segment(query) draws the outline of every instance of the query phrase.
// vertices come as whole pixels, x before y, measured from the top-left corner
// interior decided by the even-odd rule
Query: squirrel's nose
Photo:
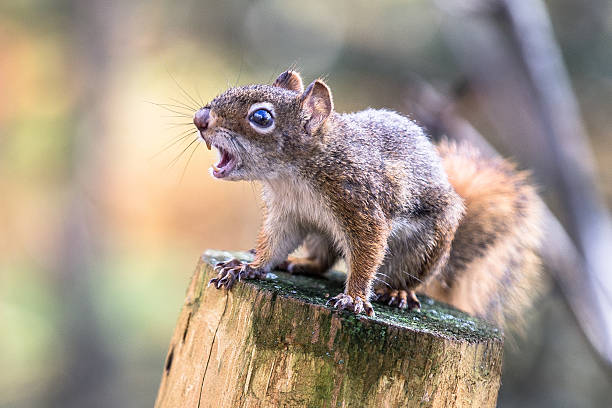
[[[207,129],[208,127],[209,122],[210,110],[209,108],[202,108],[195,113],[193,121],[195,125],[199,131],[203,131]]]

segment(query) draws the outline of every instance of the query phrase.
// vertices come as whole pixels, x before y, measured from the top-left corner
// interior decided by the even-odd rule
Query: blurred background
[[[530,2],[526,11],[515,1],[429,1],[425,0],[339,1],[151,1],[5,0],[0,3],[0,317],[0,407],[145,407],[153,405],[167,348],[191,273],[201,252],[206,248],[251,249],[261,217],[257,185],[212,180],[207,169],[217,158],[190,135],[193,110],[230,86],[271,82],[283,69],[296,66],[307,82],[325,75],[339,112],[385,106],[411,115],[429,128],[431,136],[463,132],[480,134],[504,155],[514,157],[523,168],[532,168],[548,205],[565,226],[586,268],[573,268],[565,275],[550,267],[551,285],[535,308],[527,335],[507,349],[499,407],[605,407],[612,401],[612,379],[605,339],[610,327],[603,303],[589,304],[596,296],[584,282],[610,288],[601,272],[610,266],[610,253],[588,239],[606,236],[606,213],[612,202],[612,8],[608,0]],[[560,249],[554,235],[544,239],[553,260]],[[583,230],[588,225],[604,225],[595,235]],[[585,212],[592,216],[588,224],[581,221]]]

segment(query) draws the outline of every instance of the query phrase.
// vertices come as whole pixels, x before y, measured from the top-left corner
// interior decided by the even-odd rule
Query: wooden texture
[[[343,286],[338,273],[331,272],[326,279],[315,279],[276,272],[263,281],[239,282],[230,293],[206,287],[208,280],[214,276],[211,264],[232,257],[249,259],[249,254],[207,251],[198,264],[169,347],[155,407],[384,407],[407,406],[434,407],[495,407],[500,382],[503,339],[497,328],[422,296],[422,312],[405,312],[377,304],[375,318],[334,311],[324,306],[326,299],[337,294]]]

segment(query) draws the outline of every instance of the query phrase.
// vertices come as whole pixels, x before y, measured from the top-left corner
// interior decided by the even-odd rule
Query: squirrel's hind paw
[[[257,268],[253,268],[250,264],[244,264],[239,260],[233,259],[228,261],[217,263],[214,269],[218,272],[217,277],[210,280],[208,286],[212,284],[218,289],[225,287],[228,290],[232,288],[236,281],[240,281],[242,279],[258,279],[264,277],[265,273],[261,270]]]
[[[375,288],[375,301],[403,309],[407,309],[410,311],[415,310],[419,311],[421,305],[414,291],[398,290],[384,287]]]
[[[353,312],[357,314],[364,313],[369,316],[374,316],[374,310],[370,302],[366,300],[359,296],[353,297],[344,293],[340,293],[340,294],[328,300],[325,304],[340,310],[348,310]]]
[[[294,275],[302,275],[306,276],[319,277],[327,271],[327,268],[319,262],[315,260],[307,258],[292,257],[290,256],[287,260],[280,264],[277,269],[290,273]]]

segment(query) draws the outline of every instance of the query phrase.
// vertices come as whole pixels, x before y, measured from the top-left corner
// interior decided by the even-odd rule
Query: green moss
[[[327,402],[331,400],[332,395],[334,386],[334,381],[335,373],[332,369],[333,366],[328,364],[329,365],[324,365],[317,371],[317,375],[314,378],[314,385],[315,397],[313,406],[324,406]]]
[[[374,305],[376,313],[376,317],[356,316],[348,312],[338,312],[342,315],[343,323],[348,323],[352,335],[366,340],[376,337],[376,342],[380,344],[380,336],[384,337],[387,331],[385,326],[393,326],[418,332],[422,332],[454,340],[466,341],[470,343],[502,339],[502,333],[498,328],[484,321],[457,310],[448,305],[434,300],[423,295],[419,295],[422,305],[420,312],[403,310],[376,303]],[[333,271],[329,273],[323,278],[315,278],[291,275],[280,271],[274,271],[264,280],[248,281],[260,289],[272,292],[276,296],[297,299],[313,305],[325,306],[326,301],[343,290],[343,274]],[[244,261],[252,261],[252,254],[245,252],[232,252],[208,250],[203,257],[205,261],[212,264],[235,257]],[[363,325],[364,321],[375,322],[379,325]]]
[[[502,335],[496,327],[421,295],[422,312],[409,312],[375,303],[376,317],[358,316],[348,312],[339,312],[325,306],[328,299],[343,291],[344,275],[337,272],[330,272],[323,278],[295,276],[276,270],[264,280],[249,281],[237,285],[232,289],[234,296],[252,304],[249,340],[244,345],[254,344],[268,357],[281,351],[292,356],[293,365],[311,367],[303,380],[310,388],[315,401],[330,401],[334,395],[349,404],[358,405],[363,402],[352,398],[373,394],[381,376],[387,377],[391,383],[398,379],[406,380],[408,371],[410,384],[406,388],[406,399],[418,404],[423,395],[411,394],[413,386],[421,387],[420,382],[445,377],[444,371],[458,364],[467,344],[483,344],[501,349]],[[250,261],[253,257],[250,253],[214,251],[210,250],[203,255],[203,262],[212,264],[232,258]],[[201,280],[208,280],[214,275],[206,268]],[[241,322],[237,317],[229,315],[226,321]],[[230,313],[238,313],[241,308],[232,308]],[[257,367],[264,363],[256,361],[253,366]],[[484,367],[483,374],[491,367]]]

